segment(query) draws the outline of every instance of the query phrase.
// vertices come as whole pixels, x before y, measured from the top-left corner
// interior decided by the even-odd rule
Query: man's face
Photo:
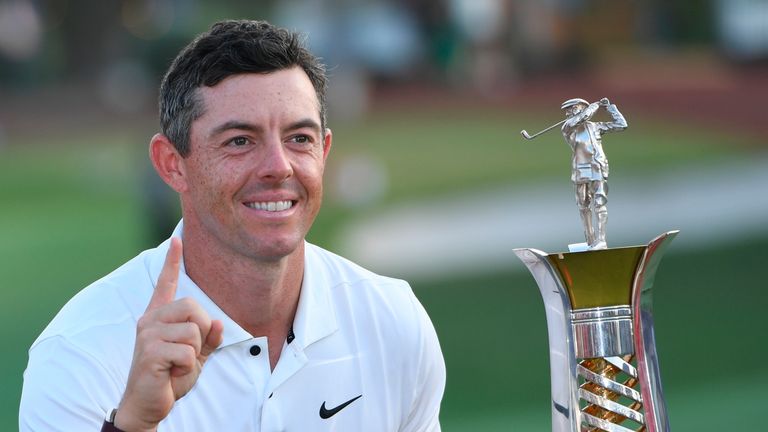
[[[297,67],[265,74],[248,73],[230,76],[215,86],[198,88],[204,114],[193,122],[190,132],[190,154],[181,161],[187,185],[181,193],[185,227],[196,230],[193,235],[201,239],[211,252],[223,251],[259,260],[273,261],[291,254],[302,243],[320,208],[322,196],[322,180],[325,162],[331,143],[330,131],[321,131],[318,99],[312,84],[302,69]]]
[[[585,105],[581,104],[576,104],[566,109],[566,115],[567,117],[571,117],[576,115],[583,111],[585,107]]]

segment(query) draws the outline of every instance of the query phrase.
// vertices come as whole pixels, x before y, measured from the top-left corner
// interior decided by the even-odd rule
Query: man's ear
[[[185,174],[184,160],[175,147],[165,135],[158,133],[153,136],[149,145],[149,155],[155,169],[159,176],[173,189],[179,193],[186,191],[188,186]]]
[[[326,128],[324,132],[323,143],[323,161],[325,162],[330,151],[332,144],[332,132],[330,128]]]

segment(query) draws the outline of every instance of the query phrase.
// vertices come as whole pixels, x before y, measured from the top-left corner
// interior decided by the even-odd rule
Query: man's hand
[[[599,104],[606,107],[611,104],[610,103],[608,98],[604,97],[605,98],[600,99]]]
[[[144,314],[138,321],[134,354],[126,388],[114,421],[115,426],[127,432],[140,431],[154,431],[159,423],[167,416],[176,400],[180,399],[193,387],[207,358],[222,342],[223,324],[218,320],[211,320],[207,313],[193,300],[185,298],[174,301],[182,256],[182,244],[180,239],[172,237],[165,262],[153,294]]]

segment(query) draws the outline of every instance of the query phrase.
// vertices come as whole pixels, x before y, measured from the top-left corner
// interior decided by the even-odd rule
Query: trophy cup
[[[534,135],[521,131],[524,138],[531,139],[561,124],[563,136],[573,151],[572,180],[576,189],[576,199],[584,228],[586,243],[570,244],[568,252],[550,254],[531,248],[514,249],[516,254],[534,276],[545,304],[550,352],[552,432],[602,431],[615,432],[667,432],[669,425],[662,390],[655,343],[652,310],[652,289],[654,277],[663,253],[678,232],[673,230],[662,234],[644,246],[608,248],[606,240],[608,163],[602,148],[602,133],[626,129],[627,123],[614,104],[604,98],[592,104],[582,99],[570,99],[560,106],[567,112],[564,120]],[[612,116],[611,122],[594,122],[590,119],[602,106]]]

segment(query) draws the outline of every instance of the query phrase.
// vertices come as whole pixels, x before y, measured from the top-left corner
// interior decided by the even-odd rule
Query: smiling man
[[[325,124],[325,68],[302,46],[297,35],[264,22],[228,21],[218,23],[187,46],[174,61],[161,85],[160,108],[162,131],[150,140],[150,156],[158,173],[180,196],[183,218],[169,240],[143,253],[79,293],[59,313],[30,348],[20,411],[20,430],[189,431],[440,431],[438,414],[445,383],[445,367],[435,331],[427,315],[406,282],[379,276],[304,240],[321,206],[323,170],[333,141]]]

